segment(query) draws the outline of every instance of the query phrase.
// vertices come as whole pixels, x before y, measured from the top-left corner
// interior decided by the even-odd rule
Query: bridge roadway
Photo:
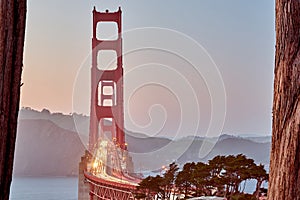
[[[93,159],[89,160],[89,167],[84,171],[84,175],[85,179],[89,184],[90,189],[89,190],[90,200],[99,199],[120,200],[124,200],[135,199],[133,194],[136,189],[136,187],[140,181],[139,179],[130,176],[126,173],[124,173],[120,163],[120,161],[114,163],[114,170],[107,166],[108,160],[113,160],[110,158],[114,156],[114,160],[118,160],[123,153],[118,153],[117,149],[114,144],[106,140],[101,140],[98,144],[98,148],[96,148]],[[108,174],[107,171],[108,169],[110,169]]]
[[[98,174],[96,175],[89,172],[84,172],[84,175],[86,179],[90,186],[90,200],[131,200],[135,199],[134,196],[134,192],[136,189],[137,184],[138,180],[137,179],[133,180],[130,180],[124,176],[120,179],[109,175],[107,174]]]

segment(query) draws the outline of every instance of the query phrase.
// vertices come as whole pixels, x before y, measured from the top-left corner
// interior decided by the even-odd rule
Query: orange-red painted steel
[[[94,9],[93,12],[93,27],[92,50],[91,87],[91,97],[90,120],[89,151],[92,152],[96,146],[99,136],[104,136],[104,132],[108,132],[117,146],[124,150],[128,149],[125,143],[124,127],[123,84],[122,50],[122,39],[121,8],[116,12],[99,12]],[[100,38],[97,38],[97,24],[102,22],[112,22],[117,24],[118,30],[118,36],[116,40],[104,40]],[[97,63],[98,51],[112,50],[116,52],[117,58],[117,65],[115,69],[111,70],[100,70],[101,63]],[[109,95],[105,94],[103,89],[106,85],[112,88],[113,93]],[[110,119],[112,123],[108,125],[103,122]],[[110,105],[105,105],[105,100],[111,101]]]

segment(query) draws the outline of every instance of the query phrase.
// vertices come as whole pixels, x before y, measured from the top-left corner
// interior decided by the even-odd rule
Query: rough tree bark
[[[273,112],[273,130],[269,185],[268,199],[273,200],[300,200],[300,0],[276,0],[276,43],[275,74],[274,89]]]
[[[9,200],[10,185],[12,179],[13,163],[16,134],[20,94],[20,85],[22,68],[23,52],[25,29],[26,7],[26,0],[0,0],[0,200]]]

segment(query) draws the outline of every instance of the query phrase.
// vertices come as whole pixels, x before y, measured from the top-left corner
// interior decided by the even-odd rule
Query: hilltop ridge
[[[89,117],[77,114],[67,115],[59,113],[51,113],[45,109],[41,112],[26,108],[21,110],[19,120],[17,141],[15,155],[14,176],[72,176],[77,175],[79,161],[85,149],[85,143],[87,143],[87,133],[78,134],[77,129],[79,125],[80,130],[88,129]],[[199,159],[199,150],[204,138],[189,136],[173,141],[167,138],[153,137],[149,137],[145,134],[126,131],[126,140],[128,144],[128,149],[133,158],[136,172],[152,169],[156,169],[163,165],[166,165],[175,160],[180,164],[190,161],[206,161],[212,158],[216,155],[225,155],[242,153],[260,163],[268,165],[269,161],[270,143],[267,137],[262,137],[260,142],[260,137],[240,137],[226,134],[219,137],[217,142],[211,152],[204,158]],[[157,152],[165,148],[165,153],[157,155]],[[76,118],[76,126],[74,122],[74,115]]]

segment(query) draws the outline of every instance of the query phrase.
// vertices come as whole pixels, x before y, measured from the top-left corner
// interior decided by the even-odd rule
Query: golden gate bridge
[[[140,180],[133,176],[133,163],[127,149],[127,143],[125,142],[124,125],[123,82],[122,33],[122,12],[120,6],[117,12],[111,12],[107,10],[104,12],[97,12],[94,6],[93,15],[92,59],[91,76],[91,95],[90,118],[89,141],[89,148],[81,159],[79,166],[78,197],[79,200],[99,200],[123,200],[134,199],[134,193]],[[113,22],[117,24],[118,34],[117,39],[113,40],[97,38],[97,24],[102,22]],[[101,63],[97,63],[99,54],[98,51],[115,51],[117,56],[117,62],[114,69],[106,70],[100,69]],[[107,139],[106,135],[110,135],[111,140]]]

